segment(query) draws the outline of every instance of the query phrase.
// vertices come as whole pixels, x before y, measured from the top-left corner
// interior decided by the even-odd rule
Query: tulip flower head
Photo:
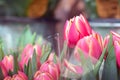
[[[97,60],[98,60],[101,55],[103,47],[103,42],[102,41],[104,40],[100,40],[103,38],[98,34],[96,32],[96,37],[94,33],[94,35],[87,36],[79,40],[77,44],[75,49],[75,53],[74,54],[77,59],[80,60],[80,56],[78,50],[79,49],[83,52],[86,57],[90,57],[92,59],[96,61]]]
[[[2,71],[3,76],[6,77],[8,73],[6,68],[4,64],[0,61],[0,67]]]
[[[28,80],[27,76],[22,72],[18,71],[18,74],[14,74],[11,78],[10,76],[5,77],[5,79],[3,80]]]
[[[116,61],[119,68],[120,68],[120,35],[112,31],[111,30],[112,35],[113,43],[114,48],[116,57]],[[108,36],[105,37],[104,41],[104,45],[107,46],[110,38],[109,34]]]
[[[84,37],[85,36],[87,36],[91,34],[92,32],[92,30],[89,24],[83,15],[79,15],[81,16],[77,16],[69,20],[70,21],[67,20],[64,27],[64,39],[68,42],[66,43],[70,46],[68,47],[73,47],[77,44],[78,40]]]
[[[51,73],[45,72],[37,71],[34,76],[34,80],[56,80],[54,79],[53,78],[50,74]]]
[[[27,44],[22,53],[20,64],[20,65],[23,70],[25,64],[26,65],[27,65],[29,60],[30,59],[31,59],[34,53],[34,49],[37,56],[37,64],[40,64],[39,61],[39,60],[41,56],[41,47],[38,45],[34,45],[34,46],[31,44]],[[37,66],[38,66],[39,65],[37,65]]]
[[[8,71],[6,72],[13,71],[14,67],[14,60],[12,55],[8,55],[10,56],[5,56],[2,61],[3,64],[7,70]]]

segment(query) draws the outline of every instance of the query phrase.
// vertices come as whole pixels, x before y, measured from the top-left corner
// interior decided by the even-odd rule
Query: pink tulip
[[[68,21],[66,21],[64,28],[64,39],[68,42],[66,43],[70,46],[68,47],[74,47],[78,41],[80,39],[84,37],[85,36],[87,36],[91,34],[92,32],[92,30],[89,24],[83,15],[79,15],[81,16],[77,16],[73,18]]]
[[[34,80],[55,80],[51,75],[50,73],[46,72],[37,71],[34,76]]]
[[[0,67],[2,71],[3,76],[6,77],[8,73],[6,68],[4,64],[0,61]]]
[[[80,60],[80,54],[78,53],[78,49],[79,49],[83,52],[86,57],[90,57],[94,63],[95,62],[99,59],[99,58],[101,55],[103,47],[103,42],[102,38],[99,34],[95,33],[93,35],[87,36],[79,40],[77,44],[75,49],[75,53],[74,53],[76,58],[79,60]]]
[[[54,54],[51,53],[47,61],[42,64],[40,68],[40,71],[43,72],[47,72],[51,75],[53,75],[51,76],[55,79],[53,80],[58,80],[60,75],[60,69],[59,64],[56,63],[56,65],[53,61]]]
[[[117,64],[120,69],[120,35],[112,31],[111,30],[112,35],[113,43],[115,51]],[[110,36],[109,35],[105,37],[104,42],[104,46],[108,46],[108,41],[109,43]]]
[[[73,72],[78,74],[82,74],[83,72],[83,68],[80,66],[72,64],[65,59],[64,60],[64,64],[66,67],[68,69]]]
[[[8,55],[10,56],[5,56],[2,61],[3,64],[7,70],[8,71],[6,72],[13,71],[14,67],[14,60],[12,55]]]
[[[8,76],[3,79],[5,80],[9,80],[13,79],[9,76]]]
[[[3,80],[28,80],[28,77],[22,72],[18,71],[18,74],[14,74],[11,78],[10,76],[5,77],[5,79]]]
[[[40,65],[40,60],[39,60],[41,56],[41,47],[38,45],[34,45],[34,46],[31,44],[27,44],[22,53],[20,64],[20,65],[23,71],[24,65],[27,65],[30,58],[31,59],[32,58],[34,51],[34,49],[37,55],[37,62],[38,66],[37,64],[38,68]]]
[[[12,80],[28,80],[28,78],[25,74],[25,73],[18,71],[18,74],[13,75]]]

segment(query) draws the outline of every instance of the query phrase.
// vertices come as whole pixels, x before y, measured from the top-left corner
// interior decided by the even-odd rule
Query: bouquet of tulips
[[[17,49],[9,51],[10,54],[6,54],[4,53],[6,49],[4,48],[3,50],[3,46],[1,42],[0,45],[0,80],[74,80],[119,80],[120,78],[120,35],[112,31],[104,38],[98,33],[93,30],[90,26],[86,18],[82,15],[80,15],[66,21],[64,28],[64,40],[63,49],[61,50],[59,55],[53,51],[52,52],[51,47],[49,43],[45,44],[41,41],[43,40],[37,38],[37,42],[36,39],[36,34],[31,34],[29,30],[24,32],[20,38],[18,42],[19,42]]]

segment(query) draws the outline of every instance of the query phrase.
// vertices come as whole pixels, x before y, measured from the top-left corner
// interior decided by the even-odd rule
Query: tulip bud
[[[77,44],[75,49],[75,53],[74,53],[76,58],[79,60],[80,60],[80,56],[78,50],[79,49],[83,52],[86,57],[90,57],[91,58],[93,62],[97,62],[95,61],[98,60],[101,55],[103,46],[101,45],[103,45],[102,42],[99,41],[103,41],[98,39],[101,39],[101,36],[97,34],[96,35],[98,36],[96,37],[92,35],[85,37],[79,40]]]
[[[32,46],[34,45],[31,44],[27,44],[22,53],[20,64],[21,69],[23,70],[25,64],[26,65],[27,65],[30,58],[31,60],[34,53],[34,49],[37,55],[36,60],[37,58],[37,64],[35,65],[40,66],[40,61],[41,53],[41,49],[39,45]]]
[[[7,70],[4,64],[0,61],[0,67],[2,71],[3,76],[6,77],[8,73],[7,74]]]
[[[18,74],[15,74],[13,75],[11,80],[28,80],[28,77],[22,72],[18,71]]]
[[[34,80],[56,80],[54,79],[53,78],[48,72],[43,72],[37,71],[34,76]]]
[[[7,70],[8,71],[6,72],[13,71],[14,67],[14,60],[12,55],[8,55],[10,56],[5,56],[2,61],[3,64]]]
[[[114,48],[116,57],[116,61],[119,68],[120,68],[120,35],[112,31],[111,30],[112,35],[113,43]],[[110,38],[110,36],[106,36],[104,41],[104,45],[107,46]]]
[[[42,72],[47,72],[55,79],[53,80],[58,80],[60,75],[60,70],[58,65],[51,61],[47,61],[41,65],[40,70]]]
[[[84,37],[85,36],[87,36],[91,34],[92,32],[92,30],[89,24],[83,15],[79,15],[81,16],[77,16],[73,18],[68,21],[66,21],[64,28],[64,39],[68,42],[66,43],[70,46],[68,47],[74,47],[78,41],[80,39]]]
[[[9,80],[13,79],[9,76],[8,76],[3,79],[5,80]]]

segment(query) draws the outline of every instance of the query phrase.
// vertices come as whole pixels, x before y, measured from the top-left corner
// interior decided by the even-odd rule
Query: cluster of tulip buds
[[[13,55],[8,55],[4,56],[2,60],[0,62],[0,66],[3,76],[2,78],[1,76],[2,79],[7,80],[58,80],[60,76],[60,68],[58,63],[55,63],[53,59],[54,59],[54,55],[53,53],[49,54],[48,59],[43,62],[40,61],[40,58],[42,58],[42,54],[41,47],[38,45],[27,44],[20,56],[20,59],[17,59],[17,63],[19,64],[15,65],[15,61],[16,62]],[[32,66],[36,66],[36,69],[34,73],[25,72],[25,66],[28,66],[33,57],[34,54],[36,54],[36,59],[35,57],[36,63],[32,64]],[[14,71],[14,70],[17,65],[18,68],[15,74]],[[28,75],[28,74],[32,74],[34,75],[30,75],[32,76],[31,79]],[[30,68],[31,70],[33,69],[31,68]],[[27,69],[29,69],[28,67]],[[11,73],[13,74],[10,74]]]

